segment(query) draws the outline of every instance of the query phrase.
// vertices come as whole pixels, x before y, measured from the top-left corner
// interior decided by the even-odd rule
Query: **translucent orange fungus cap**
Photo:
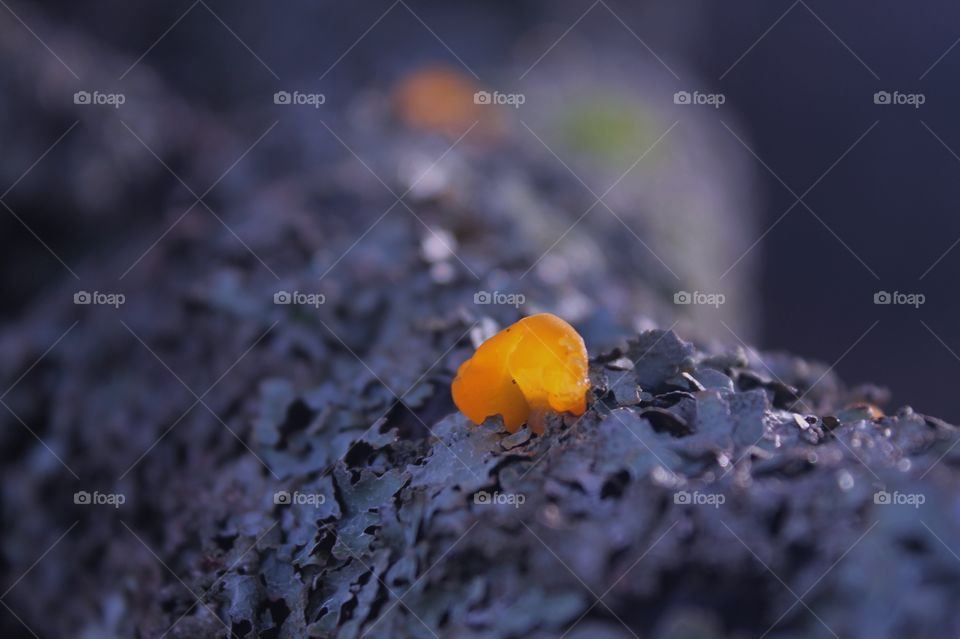
[[[481,423],[488,417],[500,414],[508,431],[515,432],[527,421],[536,432],[543,432],[543,422],[547,411],[566,412],[581,416],[586,410],[586,395],[589,389],[588,358],[584,341],[572,326],[552,314],[544,313],[524,318],[485,341],[477,350],[473,357],[462,364],[452,385],[453,400],[458,408],[475,423]]]

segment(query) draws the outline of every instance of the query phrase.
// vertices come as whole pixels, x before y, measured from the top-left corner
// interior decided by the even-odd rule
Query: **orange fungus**
[[[567,322],[549,313],[543,313],[524,318],[485,341],[477,350],[472,358],[462,364],[452,385],[453,400],[459,409],[475,423],[482,423],[486,418],[500,414],[508,431],[515,432],[527,421],[536,432],[542,432],[544,419],[548,411],[565,412],[580,416],[586,411],[586,395],[589,388],[587,351],[583,339]]]
[[[477,89],[469,78],[458,72],[445,67],[429,66],[420,69],[405,77],[395,92],[395,98],[399,113],[404,122],[413,128],[459,136],[473,123],[477,121],[482,109],[474,102],[474,94]]]

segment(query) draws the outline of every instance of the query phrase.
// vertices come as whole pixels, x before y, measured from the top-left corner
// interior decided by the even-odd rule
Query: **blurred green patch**
[[[654,117],[637,103],[617,96],[608,95],[574,103],[562,113],[559,125],[562,141],[575,151],[591,160],[620,166],[624,161],[633,161],[656,141],[658,134]],[[655,161],[657,153],[654,149],[649,157]]]

